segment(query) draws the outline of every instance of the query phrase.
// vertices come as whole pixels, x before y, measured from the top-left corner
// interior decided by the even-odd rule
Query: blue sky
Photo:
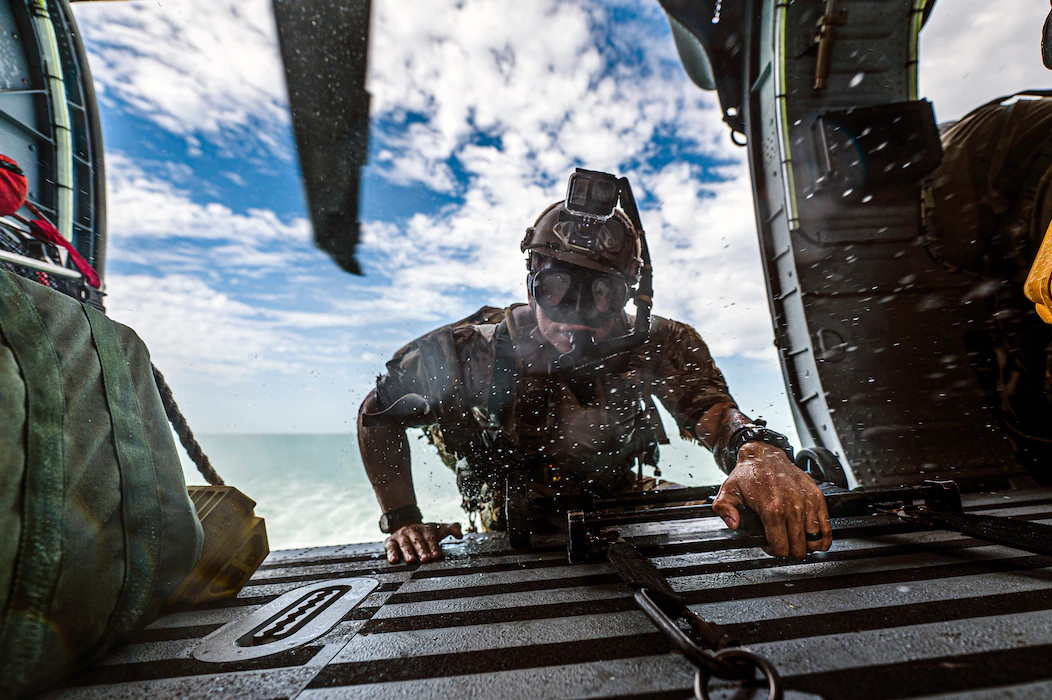
[[[407,340],[487,303],[500,305],[524,299],[524,269],[518,246],[523,230],[546,204],[560,197],[571,168],[582,166],[629,175],[640,197],[656,266],[656,312],[691,323],[702,332],[744,408],[789,431],[792,426],[773,349],[743,151],[732,146],[713,97],[694,88],[678,63],[665,20],[656,2],[434,0],[375,3],[369,75],[373,104],[370,157],[363,181],[361,279],[345,274],[313,247],[299,180],[272,17],[267,0],[181,0],[177,2],[85,3],[76,6],[100,94],[107,154],[110,207],[108,302],[112,315],[140,331],[197,432],[337,432],[351,430],[355,410],[388,356]],[[956,0],[957,14],[936,13],[921,48],[929,67],[921,80],[942,119],[959,117],[967,108],[1012,88],[1049,83],[1037,60],[1037,35],[1045,10],[1038,3],[1010,0],[1018,12],[996,12],[979,0]],[[1033,34],[1033,46],[1014,40],[1025,31]]]

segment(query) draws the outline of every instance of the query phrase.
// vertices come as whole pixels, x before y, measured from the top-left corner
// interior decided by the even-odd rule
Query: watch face
[[[390,517],[388,513],[381,514],[380,523],[380,529],[383,533],[387,534],[391,534],[390,523]]]

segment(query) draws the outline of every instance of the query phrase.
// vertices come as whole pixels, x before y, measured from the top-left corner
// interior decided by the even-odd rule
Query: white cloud
[[[245,143],[291,158],[287,96],[270,1],[220,2],[213,0],[178,0],[174,2],[110,3],[77,3],[76,16],[88,45],[92,71],[102,100],[117,100],[169,131],[185,138],[192,145],[202,138],[240,153]]]
[[[126,239],[143,237],[162,238],[180,238],[235,241],[244,246],[251,247],[265,241],[280,240],[298,242],[308,241],[311,236],[309,224],[305,218],[297,218],[289,222],[282,221],[272,210],[250,209],[244,214],[236,213],[228,206],[219,202],[199,203],[175,184],[176,179],[147,173],[144,167],[147,163],[135,160],[121,153],[110,152],[107,156],[108,209],[110,213],[108,226],[113,236]]]
[[[394,181],[423,183],[439,192],[454,189],[454,175],[443,162],[475,126],[521,138],[523,149],[508,156],[532,158],[539,171],[562,170],[576,158],[610,169],[645,140],[653,126],[685,102],[715,104],[686,81],[681,68],[672,80],[644,85],[621,69],[617,80],[594,80],[604,63],[592,40],[599,35],[624,44],[632,39],[617,33],[640,25],[601,26],[601,14],[593,4],[545,1],[511,4],[497,0],[404,2],[374,2],[373,42],[370,55],[370,85],[374,113],[394,118],[412,112],[430,116],[428,124],[415,124],[390,143],[401,147],[387,170]],[[77,3],[76,14],[90,51],[93,72],[103,99],[117,99],[166,129],[195,143],[202,138],[230,147],[243,140],[289,155],[287,100],[271,6],[267,0],[179,0],[175,2]],[[1038,45],[1047,7],[1032,0],[945,0],[937,6],[921,38],[921,93],[934,100],[941,120],[956,119],[981,102],[1016,90],[1048,86],[1048,72],[1041,66]],[[716,113],[701,120],[681,121],[679,136],[718,146],[726,139]],[[673,56],[670,39],[664,37],[645,46],[649,67]],[[661,22],[658,4],[620,3]]]
[[[118,270],[107,277],[107,306],[113,317],[137,330],[167,373],[176,378],[194,378],[232,384],[270,373],[294,375],[312,367],[341,361],[348,341],[343,337],[353,325],[368,322],[331,299],[318,279],[328,274],[336,281],[347,280],[322,253],[314,249],[307,222],[301,218],[285,221],[269,210],[250,209],[242,214],[219,202],[198,202],[174,183],[173,170],[110,153],[108,165],[110,265]],[[265,274],[279,280],[261,288],[259,280]],[[120,273],[132,264],[144,270],[135,274]],[[298,276],[308,277],[296,288],[289,281]]]
[[[182,275],[168,275],[160,278],[147,275],[112,275],[108,280],[108,311],[113,318],[134,328],[150,349],[155,364],[176,375],[187,372],[229,382],[243,380],[258,371],[288,371],[288,366],[278,349],[294,345],[289,337],[261,319],[259,310],[220,293],[198,278]]]
[[[397,124],[408,114],[424,115],[427,119],[378,135],[389,148],[387,161],[376,166],[398,183],[417,182],[441,191],[454,190],[445,161],[455,156],[472,179],[492,175],[511,197],[494,197],[491,204],[505,204],[523,194],[516,185],[562,181],[574,164],[586,163],[597,169],[614,170],[646,153],[658,126],[675,127],[681,148],[732,158],[712,97],[689,84],[666,36],[636,36],[651,28],[640,23],[608,26],[603,11],[594,4],[545,1],[510,4],[496,0],[429,2],[427,12],[408,10],[403,3],[376,3],[368,81],[373,98],[373,114]],[[602,53],[596,45],[608,37],[643,51],[642,66],[608,63],[611,52]],[[477,130],[503,139],[503,152],[470,146]]]
[[[714,355],[718,357],[741,355],[754,359],[775,360],[772,344],[773,335],[761,262],[756,241],[751,189],[745,167],[741,165],[725,173],[727,180],[704,184],[695,169],[680,163],[643,179],[643,185],[659,200],[659,206],[641,213],[648,228],[655,268],[655,300],[658,312],[693,323],[701,330]]]
[[[339,313],[318,313],[291,311],[246,303],[214,288],[198,277],[182,274],[157,276],[141,274],[119,274],[108,277],[107,311],[116,320],[133,328],[148,345],[158,367],[171,368],[174,376],[188,375],[228,383],[243,381],[263,373],[296,374],[305,368],[341,361],[345,351],[340,340],[323,339],[317,334],[320,329],[349,329],[348,319]]]

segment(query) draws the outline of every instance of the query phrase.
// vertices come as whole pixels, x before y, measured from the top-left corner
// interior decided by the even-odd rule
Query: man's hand
[[[384,545],[389,563],[395,564],[403,559],[407,564],[422,563],[442,559],[443,555],[439,543],[450,534],[459,540],[463,537],[460,523],[449,524],[431,523],[426,524],[418,523],[404,526],[395,531],[385,540]]]
[[[754,441],[744,444],[739,451],[737,465],[728,477],[713,505],[713,511],[722,518],[730,529],[735,530],[741,525],[737,506],[742,503],[757,512],[763,524],[768,545],[764,550],[775,556],[803,559],[809,551],[828,551],[832,542],[832,530],[823,494],[808,475],[793,464],[782,450],[762,442]]]

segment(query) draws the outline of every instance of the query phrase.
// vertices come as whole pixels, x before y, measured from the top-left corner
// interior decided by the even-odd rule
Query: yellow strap
[[[1050,282],[1052,282],[1052,223],[1050,223],[1035,259],[1024,286],[1024,292],[1027,298],[1034,303],[1038,314],[1045,323],[1052,325],[1052,291],[1050,291]]]

